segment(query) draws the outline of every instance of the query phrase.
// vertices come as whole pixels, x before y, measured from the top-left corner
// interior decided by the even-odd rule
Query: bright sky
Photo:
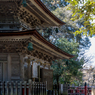
[[[94,58],[90,61],[92,62],[88,64],[95,66],[95,37],[91,37],[93,38],[90,38],[91,43],[91,47],[89,49],[87,53],[88,56],[92,55],[93,57]]]

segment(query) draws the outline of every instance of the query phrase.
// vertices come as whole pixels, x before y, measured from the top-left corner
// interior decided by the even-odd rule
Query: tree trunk
[[[59,95],[59,75],[57,78],[57,87],[58,95]]]

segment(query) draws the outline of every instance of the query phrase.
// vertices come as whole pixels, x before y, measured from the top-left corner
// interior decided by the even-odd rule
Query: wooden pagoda
[[[30,79],[33,81],[48,81],[48,84],[51,85],[53,80],[53,73],[51,69],[50,71],[50,67],[51,65],[53,60],[60,59],[69,59],[73,57],[73,56],[61,50],[46,40],[38,33],[36,29],[40,28],[58,26],[66,24],[60,20],[49,11],[43,3],[39,0],[0,0],[0,80],[3,81],[21,81],[26,80],[26,81]]]

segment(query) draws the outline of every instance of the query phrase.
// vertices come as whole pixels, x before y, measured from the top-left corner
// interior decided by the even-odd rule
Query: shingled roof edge
[[[42,42],[50,47],[56,51],[69,57],[72,58],[75,56],[73,55],[71,55],[62,50],[54,45],[48,41],[38,33],[36,29],[32,30],[30,30],[17,32],[12,32],[2,33],[4,32],[0,33],[0,37],[3,37],[8,36],[6,37],[11,36],[23,36],[21,35],[25,36],[28,35],[33,35],[34,36]]]
[[[46,13],[56,21],[59,23],[61,24],[59,25],[63,25],[66,24],[66,23],[62,21],[53,14],[41,1],[42,0],[34,0]]]

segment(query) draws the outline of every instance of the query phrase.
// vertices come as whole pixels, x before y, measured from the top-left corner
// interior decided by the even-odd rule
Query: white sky
[[[92,58],[91,63],[89,63],[90,65],[95,66],[95,37],[91,37],[93,38],[90,38],[91,43],[91,47],[89,49],[87,53],[88,56],[91,55],[93,56],[93,60]]]

